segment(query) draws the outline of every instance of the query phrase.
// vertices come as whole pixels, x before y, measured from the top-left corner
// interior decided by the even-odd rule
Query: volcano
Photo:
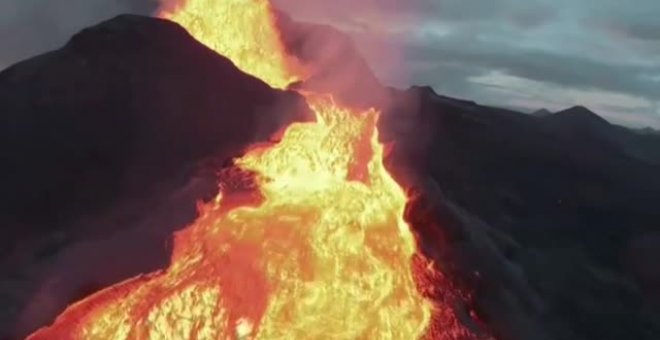
[[[297,23],[258,0],[254,8],[217,8],[211,18],[241,18],[240,28],[226,27],[219,40],[202,15],[210,9],[205,1],[189,1],[189,6],[156,18],[121,16],[79,33],[63,48],[16,65],[0,73],[3,149],[11,167],[3,167],[3,219],[7,234],[3,267],[13,270],[6,281],[10,310],[2,326],[20,338],[31,333],[33,339],[120,338],[299,338],[568,339],[656,339],[660,328],[653,309],[657,288],[656,275],[645,259],[652,258],[660,193],[658,139],[610,124],[583,107],[537,118],[438,95],[430,88],[416,87],[403,91],[382,87],[344,36],[328,27]],[[342,57],[352,60],[347,69],[323,69],[336,63],[323,60],[304,42],[317,34],[344,46]],[[235,35],[253,35],[244,41],[259,43],[246,62],[226,48],[254,49]],[[191,211],[196,200],[204,200],[196,212]]]
[[[380,114],[376,109],[361,111],[337,103],[332,93],[318,93],[299,90],[315,116],[312,122],[290,124],[279,136],[277,142],[253,147],[233,162],[238,170],[249,176],[254,184],[254,201],[238,204],[224,198],[229,192],[221,190],[213,200],[200,209],[200,216],[194,224],[176,234],[170,265],[167,269],[131,279],[102,290],[67,308],[50,327],[40,329],[27,339],[154,338],[206,339],[233,338],[420,338],[441,331],[451,335],[456,331],[435,328],[430,325],[436,309],[424,295],[423,279],[414,279],[433,271],[433,266],[413,267],[414,255],[420,258],[412,232],[403,218],[406,197],[403,190],[392,178],[383,165],[383,147],[378,138],[377,122]],[[193,0],[161,15],[181,24],[200,42],[234,62],[239,69],[256,76],[275,88],[281,88],[307,77],[308,70],[289,55],[280,39],[273,11],[268,0],[246,3]],[[216,29],[224,23],[225,30]]]

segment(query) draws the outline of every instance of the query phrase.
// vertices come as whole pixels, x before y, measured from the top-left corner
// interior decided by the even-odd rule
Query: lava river
[[[277,143],[252,147],[234,163],[243,171],[253,173],[260,199],[247,205],[228,207],[222,190],[216,199],[202,207],[198,219],[191,225],[175,234],[171,264],[167,269],[139,276],[100,291],[68,307],[51,325],[36,332],[27,339],[394,339],[418,339],[424,337],[430,327],[434,305],[421,294],[412,261],[416,251],[415,239],[403,217],[407,196],[383,166],[383,147],[378,140],[377,122],[379,113],[376,109],[362,112],[337,105],[329,94],[302,93],[316,117],[315,122],[295,123],[287,128]],[[259,78],[278,89],[305,77],[306,70],[284,51],[269,0],[188,0],[161,12],[160,16],[179,23],[201,42],[230,59],[242,70]]]

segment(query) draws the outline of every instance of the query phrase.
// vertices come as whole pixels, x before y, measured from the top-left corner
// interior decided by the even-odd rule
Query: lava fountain
[[[171,264],[167,269],[133,278],[96,293],[68,307],[51,326],[39,330],[27,339],[420,339],[429,329],[433,306],[418,290],[412,263],[416,250],[414,237],[403,217],[407,196],[383,166],[383,147],[378,140],[377,123],[379,112],[373,109],[362,112],[337,105],[328,94],[302,93],[316,117],[315,122],[290,124],[276,144],[253,147],[234,163],[243,171],[253,174],[260,200],[241,206],[228,206],[222,190],[216,199],[200,208],[200,216],[193,224],[175,234]],[[280,89],[305,77],[305,70],[284,51],[269,0],[187,0],[160,14],[180,24],[198,40],[231,60],[241,69]]]

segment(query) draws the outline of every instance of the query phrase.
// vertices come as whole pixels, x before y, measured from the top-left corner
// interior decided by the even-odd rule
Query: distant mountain
[[[638,133],[639,131],[610,123],[606,120],[590,110],[581,106],[576,106],[542,118],[545,124],[553,126],[557,129],[561,129],[561,133],[567,138],[573,138],[582,139],[591,138],[594,142],[598,141],[614,145],[617,150],[624,152],[629,156],[660,165],[660,149],[658,145],[660,138],[656,135],[652,133]]]
[[[549,116],[553,114],[552,112],[544,108],[540,109],[531,113],[531,115],[538,117],[544,117]]]
[[[554,114],[544,116],[548,120],[546,121],[561,124],[565,124],[571,126],[579,126],[587,128],[593,128],[597,126],[605,126],[610,124],[606,120],[587,108],[582,106],[576,106],[557,112]]]
[[[634,130],[632,130],[645,135],[660,135],[660,131],[650,127],[646,127],[640,129]]]

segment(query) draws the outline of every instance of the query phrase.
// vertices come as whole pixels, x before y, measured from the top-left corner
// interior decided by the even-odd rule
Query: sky
[[[660,129],[660,0],[332,0],[272,0],[297,19],[331,24],[351,35],[371,66],[383,82],[401,87],[412,85],[432,85],[438,93],[473,100],[484,104],[508,107],[529,112],[543,107],[553,111],[576,105],[584,105],[613,122],[634,127],[652,126]],[[22,59],[60,46],[79,29],[120,13],[150,13],[157,0],[3,0],[0,4],[0,69]]]

